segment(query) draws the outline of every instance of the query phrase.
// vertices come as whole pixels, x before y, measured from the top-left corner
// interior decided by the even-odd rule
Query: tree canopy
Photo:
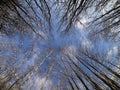
[[[0,90],[119,90],[120,88],[120,0],[0,0]]]

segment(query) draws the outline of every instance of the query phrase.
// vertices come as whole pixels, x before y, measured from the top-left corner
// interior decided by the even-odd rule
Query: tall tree
[[[0,3],[0,90],[62,90],[119,90],[120,86],[120,41],[120,32],[119,28],[120,24],[120,4],[119,0],[1,0]]]

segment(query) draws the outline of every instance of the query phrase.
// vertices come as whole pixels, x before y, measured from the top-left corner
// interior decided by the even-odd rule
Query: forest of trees
[[[120,90],[120,0],[0,0],[0,90]]]

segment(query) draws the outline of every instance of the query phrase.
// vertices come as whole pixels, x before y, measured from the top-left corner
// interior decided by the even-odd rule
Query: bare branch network
[[[120,0],[0,0],[0,90],[119,90],[120,88]]]

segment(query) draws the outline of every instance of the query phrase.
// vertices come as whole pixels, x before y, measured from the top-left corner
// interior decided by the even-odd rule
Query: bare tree
[[[119,0],[1,0],[0,3],[0,90],[62,90],[119,90],[120,86],[120,41],[120,32],[119,28],[120,24],[120,5]]]

